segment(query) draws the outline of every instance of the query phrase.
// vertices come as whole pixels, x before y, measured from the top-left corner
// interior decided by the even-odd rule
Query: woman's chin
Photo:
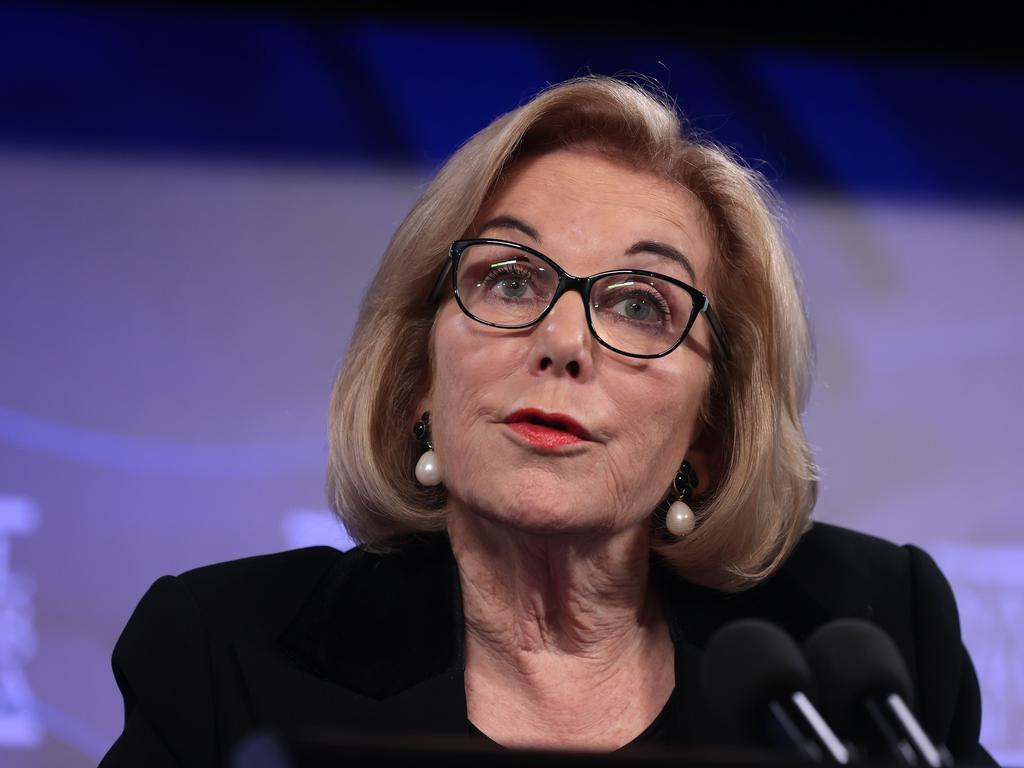
[[[476,512],[493,526],[498,526],[525,534],[554,536],[569,535],[592,536],[613,531],[617,526],[613,515],[587,506],[582,500],[577,504],[563,494],[540,495],[535,492],[509,499],[504,503],[492,504],[479,508]]]
[[[625,519],[624,509],[596,504],[592,494],[593,482],[587,478],[572,482],[549,471],[525,468],[513,473],[501,473],[488,483],[456,483],[449,491],[449,513],[464,514],[485,523],[484,527],[518,533],[554,536],[573,535],[588,537],[614,534],[639,521]],[[464,497],[457,491],[461,487],[475,490],[486,486],[486,493],[468,494]]]

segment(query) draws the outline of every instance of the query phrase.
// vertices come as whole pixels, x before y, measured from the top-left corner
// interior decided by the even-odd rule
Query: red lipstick
[[[543,412],[537,409],[522,409],[514,413],[505,420],[506,424],[523,439],[536,447],[551,449],[591,440],[589,433],[575,420],[563,414]]]

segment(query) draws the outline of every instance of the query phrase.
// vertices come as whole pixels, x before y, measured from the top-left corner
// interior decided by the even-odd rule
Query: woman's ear
[[[419,419],[424,412],[431,410],[432,404],[432,382],[428,376],[426,379],[419,382],[415,389],[412,398],[410,398],[415,405],[413,416],[414,419]]]
[[[423,413],[431,410],[431,393],[428,391],[423,394],[416,402],[416,406],[414,416],[418,419]]]
[[[694,497],[700,497],[716,486],[721,475],[721,440],[719,436],[704,426],[691,444],[685,457],[691,464],[698,477],[698,484],[694,490]]]
[[[424,412],[430,411],[432,407],[433,373],[433,366],[431,362],[433,355],[433,334],[431,330],[428,355],[420,379],[415,385],[411,400],[415,403],[414,419],[419,419]]]

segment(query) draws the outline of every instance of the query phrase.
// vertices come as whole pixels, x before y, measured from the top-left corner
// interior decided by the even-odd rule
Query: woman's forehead
[[[565,246],[569,243],[606,252],[608,248],[624,250],[637,243],[647,241],[663,243],[686,254],[698,275],[707,270],[711,249],[703,207],[692,192],[674,182],[589,151],[563,149],[519,161],[508,170],[474,218],[473,235],[496,237],[523,241],[540,249]]]

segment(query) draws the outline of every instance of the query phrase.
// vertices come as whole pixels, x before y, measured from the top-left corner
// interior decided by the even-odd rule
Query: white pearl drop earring
[[[697,487],[698,479],[696,473],[688,461],[684,461],[673,482],[673,487],[679,498],[670,505],[666,518],[666,527],[673,536],[680,538],[690,533],[695,528],[695,516],[690,506],[686,503],[691,498],[693,488]]]
[[[677,537],[683,537],[692,531],[695,525],[695,520],[693,512],[687,504],[681,501],[677,500],[670,507],[666,519],[666,525],[670,533]]]
[[[419,483],[425,486],[436,486],[441,484],[442,480],[441,473],[441,469],[434,451],[430,448],[420,456],[415,469],[415,474]]]
[[[432,445],[430,431],[430,411],[423,413],[414,426],[414,435],[427,449],[420,457],[416,465],[415,474],[417,481],[422,485],[430,487],[440,485],[442,481],[442,475],[441,466]]]

